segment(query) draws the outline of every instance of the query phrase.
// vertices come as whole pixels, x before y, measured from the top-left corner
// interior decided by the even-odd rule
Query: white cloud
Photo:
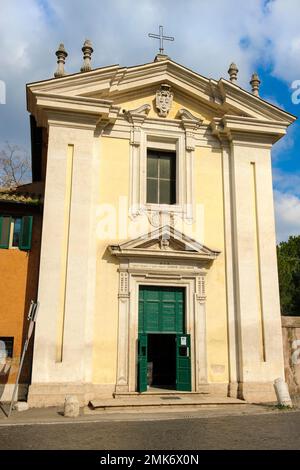
[[[295,133],[299,131],[299,127],[298,123],[294,123],[292,126],[288,127],[286,135],[273,145],[272,150],[272,158],[274,163],[277,163],[279,161],[284,161],[290,158],[290,157],[288,153],[289,150],[293,149],[295,138]]]
[[[299,59],[300,51],[300,31],[299,27],[300,15],[299,0],[276,0],[269,3],[268,8],[269,12],[266,17],[264,24],[264,35],[271,41],[270,46],[270,59],[274,67],[273,74],[277,77],[285,80],[289,82],[300,78],[300,63]]]
[[[259,9],[259,0],[248,2],[242,2],[238,12],[233,13],[236,8],[235,0],[217,0],[215,5],[218,10],[217,16],[209,1],[205,0],[200,2],[195,0],[177,2],[154,0],[113,0],[109,2],[102,0],[88,0],[84,2],[77,0],[11,0],[7,2],[0,0],[0,41],[2,48],[0,79],[5,81],[7,86],[7,105],[0,105],[0,145],[6,140],[20,144],[29,144],[28,117],[26,113],[25,90],[25,83],[52,77],[56,67],[55,50],[60,42],[64,42],[69,55],[65,69],[70,72],[79,71],[82,60],[81,46],[84,40],[89,37],[94,44],[93,67],[115,63],[127,65],[152,61],[158,48],[157,41],[147,37],[147,32],[156,32],[159,24],[165,24],[165,33],[176,37],[175,43],[167,43],[167,51],[173,59],[206,75],[219,77],[226,74],[229,63],[234,60],[239,64],[241,81],[250,75],[251,50],[243,52],[239,46],[239,41],[244,32],[240,22],[242,18],[250,18],[252,13],[260,16]]]
[[[292,173],[283,171],[277,168],[273,168],[273,182],[274,188],[283,193],[287,193],[295,195],[300,197],[300,172],[296,172]]]
[[[55,49],[63,41],[69,54],[66,67],[69,72],[79,71],[82,60],[81,46],[86,38],[91,39],[94,47],[93,62],[94,67],[117,63],[125,66],[152,61],[158,49],[158,41],[147,37],[148,32],[158,33],[158,25],[163,24],[167,35],[175,36],[175,42],[166,42],[166,52],[176,61],[206,76],[217,78],[227,75],[228,65],[235,60],[239,69],[239,84],[248,88],[251,74],[260,63],[272,68],[273,75],[288,82],[300,79],[300,15],[299,0],[255,0],[239,2],[235,0],[179,0],[175,2],[171,0],[87,0],[83,2],[79,0],[0,0],[0,43],[2,47],[0,79],[5,81],[7,88],[7,105],[0,105],[0,144],[7,140],[12,143],[28,145],[29,141],[28,117],[26,111],[25,83],[52,77],[56,67]],[[300,176],[274,170],[277,237],[279,241],[285,239],[291,234],[300,234]],[[294,125],[289,130],[287,136],[275,145],[272,159],[284,158],[284,154],[292,148],[298,127]],[[271,90],[265,90],[261,89],[271,102],[278,104]]]
[[[273,172],[274,198],[277,240],[278,242],[287,240],[290,235],[300,235],[300,172],[291,172],[283,171],[274,167]]]
[[[286,241],[290,235],[300,235],[300,197],[296,196],[292,194],[279,191],[275,189],[274,193],[275,199],[275,214],[276,226],[277,242]]]
[[[131,65],[152,61],[158,49],[158,41],[147,37],[148,32],[158,32],[158,24],[163,24],[167,35],[175,36],[175,42],[166,42],[166,52],[176,61],[206,76],[217,78],[227,75],[228,65],[235,60],[239,69],[239,84],[248,88],[251,74],[261,62],[273,66],[275,75],[288,81],[300,78],[300,63],[299,59],[300,43],[300,17],[299,0],[275,0],[266,4],[264,0],[255,0],[239,2],[235,0],[179,0],[175,2],[171,0],[87,0],[83,2],[78,0],[17,0],[0,0],[0,42],[2,46],[0,77],[7,85],[7,105],[0,105],[0,143],[8,139],[13,143],[29,144],[28,117],[26,113],[25,83],[52,77],[56,67],[55,50],[60,42],[64,42],[68,53],[66,69],[70,72],[79,71],[82,60],[81,46],[86,38],[91,39],[94,46],[93,67],[111,64]]]

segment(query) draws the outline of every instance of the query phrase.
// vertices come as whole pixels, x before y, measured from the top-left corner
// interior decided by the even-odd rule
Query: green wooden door
[[[148,341],[147,334],[139,334],[138,337],[138,391],[141,392],[145,392],[147,389],[147,345]]]
[[[185,334],[181,334],[176,336],[176,390],[181,391],[191,391],[191,363],[190,350],[191,352],[190,343],[190,335]]]
[[[139,320],[138,325],[139,329],[139,333],[184,333],[184,288],[168,287],[146,286],[141,286],[139,294]]]

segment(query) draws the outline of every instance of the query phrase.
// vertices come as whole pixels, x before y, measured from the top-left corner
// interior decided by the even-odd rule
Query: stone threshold
[[[146,408],[160,409],[171,408],[173,409],[178,407],[191,408],[207,406],[228,405],[242,405],[247,403],[245,401],[230,397],[204,396],[198,393],[193,394],[189,393],[185,395],[178,393],[171,396],[167,394],[140,394],[133,396],[120,397],[117,399],[94,399],[89,402],[89,410],[128,410],[137,409],[142,410]]]
[[[169,389],[149,388],[147,391],[143,392],[135,392],[137,391],[129,392],[114,392],[113,394],[114,398],[138,397],[151,396],[161,396],[159,395],[168,396],[174,396],[172,395],[179,396],[206,396],[211,394],[210,392],[190,391],[180,391]]]

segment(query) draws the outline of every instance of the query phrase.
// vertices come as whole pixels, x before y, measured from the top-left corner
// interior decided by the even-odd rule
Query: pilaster
[[[32,380],[32,387],[45,383],[89,383],[92,379],[92,360],[93,320],[95,304],[96,270],[96,240],[93,236],[94,230],[97,196],[97,181],[99,156],[94,134],[99,117],[47,111],[47,122],[49,134],[46,184],[38,296],[40,303],[39,318],[36,325]]]
[[[129,346],[128,342],[129,340],[129,307],[130,303],[129,282],[129,274],[127,269],[120,267],[119,274],[119,292],[118,296],[119,300],[119,309],[118,313],[119,317],[118,328],[118,355],[117,370],[116,393],[127,392],[129,389],[129,372],[128,368]]]
[[[231,144],[231,162],[230,169],[232,177],[233,231],[233,239],[235,271],[235,298],[239,352],[239,392],[245,399],[256,396],[261,400],[264,396],[258,394],[259,383],[266,383],[271,384],[276,378],[284,376],[283,367],[283,362],[277,266],[271,165],[270,142],[255,143],[239,136],[235,139],[234,135]],[[272,392],[272,387],[266,387],[266,399],[270,399]]]
[[[196,358],[196,391],[198,391],[201,386],[207,383],[207,354],[206,331],[206,281],[205,276],[207,274],[203,273],[196,278],[195,307],[195,339],[197,347],[195,349],[197,355]]]

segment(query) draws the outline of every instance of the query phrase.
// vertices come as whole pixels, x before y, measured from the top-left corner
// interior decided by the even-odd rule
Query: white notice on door
[[[187,338],[185,337],[181,337],[181,346],[186,346],[187,344]]]

